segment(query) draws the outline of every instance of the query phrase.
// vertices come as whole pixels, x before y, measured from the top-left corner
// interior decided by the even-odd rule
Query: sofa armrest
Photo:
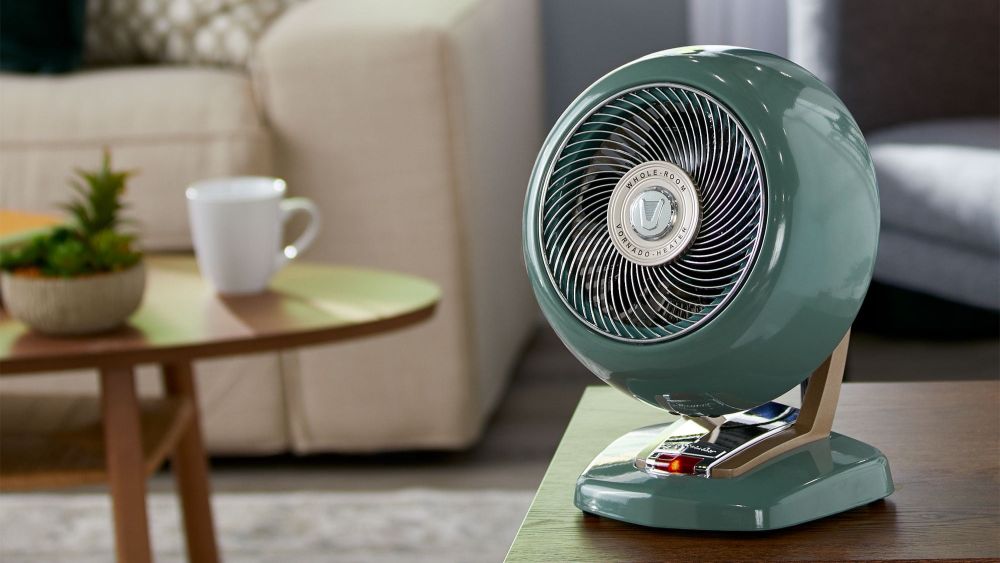
[[[442,286],[443,301],[434,320],[418,329],[388,337],[377,345],[362,343],[301,354],[295,364],[290,401],[301,401],[291,409],[304,414],[291,425],[299,451],[461,446],[472,441],[501,391],[520,348],[537,319],[520,258],[520,214],[525,186],[541,137],[541,100],[536,4],[529,0],[437,0],[391,1],[312,0],[286,13],[261,39],[250,69],[274,138],[276,172],[287,179],[291,193],[312,198],[323,211],[324,230],[305,257],[385,268],[426,276]],[[366,419],[360,408],[376,409],[383,434],[397,434],[380,442],[370,427],[351,444],[350,419]],[[335,364],[365,370],[365,384],[335,382],[322,367]],[[337,392],[322,387],[349,383],[358,394],[333,407]]]

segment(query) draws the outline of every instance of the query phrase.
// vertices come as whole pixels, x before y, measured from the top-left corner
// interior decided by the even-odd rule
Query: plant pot
[[[0,288],[5,308],[9,314],[39,332],[55,335],[82,335],[105,331],[121,326],[140,305],[145,287],[145,265],[141,262],[127,270],[83,276],[74,278],[52,278],[21,275],[4,271],[0,279]]]

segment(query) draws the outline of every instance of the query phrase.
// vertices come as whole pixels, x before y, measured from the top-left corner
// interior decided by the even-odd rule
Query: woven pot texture
[[[6,311],[13,317],[40,332],[53,335],[82,335],[106,331],[119,327],[139,307],[144,293],[146,273],[144,263],[140,263],[126,270],[71,278],[45,278],[17,275],[6,271],[0,277],[0,291]]]

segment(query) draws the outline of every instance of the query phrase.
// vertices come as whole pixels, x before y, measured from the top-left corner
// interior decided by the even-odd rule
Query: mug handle
[[[309,199],[302,197],[294,197],[285,199],[280,202],[281,220],[282,231],[290,218],[298,212],[305,212],[309,217],[309,222],[304,232],[290,245],[284,247],[276,256],[275,270],[279,269],[306,250],[315,239],[319,231],[321,221],[318,207]]]

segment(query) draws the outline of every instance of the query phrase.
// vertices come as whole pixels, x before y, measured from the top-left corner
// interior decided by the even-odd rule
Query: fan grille
[[[544,263],[555,287],[570,310],[591,328],[611,338],[630,341],[655,342],[675,338],[701,326],[724,308],[752,267],[763,232],[765,199],[763,174],[755,147],[739,120],[719,102],[705,93],[675,84],[654,84],[619,93],[600,105],[578,124],[560,149],[548,171],[539,218]],[[615,249],[606,219],[613,189],[621,177],[637,165],[652,161],[667,161],[683,169],[694,182],[701,204],[701,226],[690,247],[673,261],[656,265],[637,265]]]

